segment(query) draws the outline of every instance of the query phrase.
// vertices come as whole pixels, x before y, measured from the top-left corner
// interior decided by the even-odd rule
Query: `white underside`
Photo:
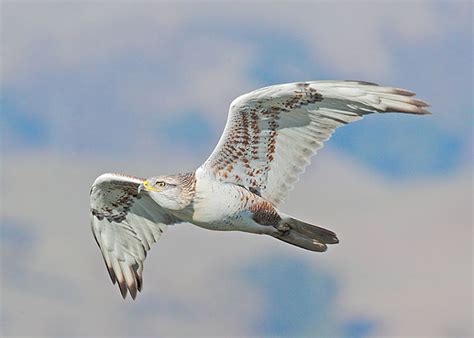
[[[252,213],[246,209],[241,201],[242,194],[248,193],[245,189],[234,184],[221,182],[213,179],[201,169],[196,170],[196,192],[193,204],[184,212],[178,212],[176,215],[187,221],[205,229],[221,231],[240,231],[261,234],[272,234],[276,233],[276,229],[272,226],[261,225],[255,222],[252,218]],[[256,195],[255,198],[260,198]]]

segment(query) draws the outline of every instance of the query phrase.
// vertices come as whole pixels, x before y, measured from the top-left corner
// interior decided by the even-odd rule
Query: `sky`
[[[106,2],[2,1],[1,6],[1,80],[0,84],[1,190],[1,299],[0,328],[2,336],[171,336],[392,337],[468,337],[474,335],[472,319],[472,253],[473,51],[472,3],[468,1],[430,1],[240,2]],[[314,159],[281,208],[286,213],[336,231],[341,241],[323,254],[308,252],[265,237],[241,233],[210,232],[185,223],[170,228],[148,254],[145,266],[143,291],[135,301],[122,300],[116,286],[112,286],[90,231],[88,193],[93,180],[103,172],[121,172],[142,177],[193,170],[211,153],[223,129],[229,104],[234,98],[253,89],[277,83],[328,79],[357,79],[411,90],[430,104],[431,117],[377,113],[338,130]]]

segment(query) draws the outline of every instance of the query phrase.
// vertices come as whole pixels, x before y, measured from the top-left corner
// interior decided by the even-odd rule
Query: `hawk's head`
[[[147,179],[138,187],[139,193],[146,193],[157,203],[164,208],[172,210],[181,210],[190,204],[194,196],[195,188],[195,182],[194,173],[188,173],[190,174],[185,174],[165,176],[158,176]]]

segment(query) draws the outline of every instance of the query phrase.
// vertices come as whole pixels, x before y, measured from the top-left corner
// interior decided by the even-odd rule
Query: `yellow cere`
[[[161,190],[156,189],[156,188],[151,186],[148,180],[145,180],[143,183],[143,184],[146,189],[146,190],[151,191],[155,191],[159,192]]]

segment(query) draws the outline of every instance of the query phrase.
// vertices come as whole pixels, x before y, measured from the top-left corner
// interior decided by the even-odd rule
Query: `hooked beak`
[[[161,191],[150,184],[149,180],[145,180],[142,184],[139,185],[138,189],[138,193],[142,192],[148,192],[152,191],[159,192]]]
[[[142,191],[147,192],[149,189],[149,184],[148,180],[146,180],[141,184],[139,185],[138,189],[138,193],[139,195]]]

